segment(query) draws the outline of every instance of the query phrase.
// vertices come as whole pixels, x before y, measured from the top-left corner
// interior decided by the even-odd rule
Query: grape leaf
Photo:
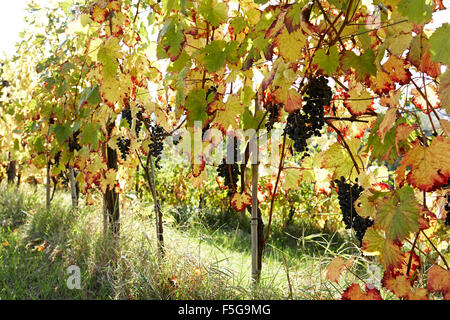
[[[448,36],[450,32],[450,23],[444,23],[443,25],[434,31],[429,40],[430,42],[429,52],[432,60],[445,64],[450,65],[450,43],[448,40]]]
[[[279,54],[284,58],[286,62],[294,62],[302,58],[302,52],[301,48],[305,47],[306,41],[306,37],[300,29],[290,34],[286,28],[283,28],[281,33],[279,34],[275,40],[275,44],[279,50]]]
[[[219,3],[215,0],[203,0],[199,7],[199,12],[212,26],[217,27],[221,24],[227,21],[228,17],[228,7],[226,3],[221,2]]]
[[[247,206],[251,205],[252,201],[252,197],[245,191],[242,193],[237,192],[233,194],[230,201],[231,205],[235,210],[239,211],[243,211]]]
[[[430,21],[432,17],[432,14],[434,5],[432,0],[403,0],[398,3],[398,11],[404,16],[408,18],[412,22],[419,24],[424,24]]]
[[[328,169],[334,172],[333,177],[339,177],[343,176],[347,177],[351,175],[355,177],[357,176],[357,172],[355,168],[351,157],[348,152],[346,148],[337,142],[332,144],[328,150],[324,152],[324,156],[322,164],[324,169]],[[347,143],[352,153],[356,158],[361,141],[353,138],[354,139],[348,139]],[[359,159],[357,156],[357,164],[360,166],[363,164],[358,163]]]
[[[299,186],[302,179],[302,170],[299,168],[288,168],[283,171],[284,175],[284,180],[282,186],[284,190],[297,190]]]
[[[392,241],[388,239],[383,235],[381,231],[376,229],[373,227],[369,227],[366,232],[362,241],[363,245],[362,249],[365,254],[370,255],[378,255],[381,263],[386,269],[399,266],[402,262],[402,252],[399,246]]]
[[[343,270],[350,268],[352,266],[354,259],[352,258],[346,261],[343,258],[339,257],[335,257],[327,267],[325,271],[325,277],[329,280],[338,283],[339,278]]]
[[[98,124],[87,123],[81,130],[81,132],[79,138],[80,144],[89,144],[93,146],[93,147],[97,147],[98,140],[98,136],[97,136],[99,128]]]
[[[346,51],[341,57],[341,63],[344,70],[350,70],[350,68],[354,69],[354,75],[358,81],[364,81],[370,76],[376,76],[377,70],[375,63],[375,56],[374,52],[370,49],[369,49],[359,56],[352,51]]]
[[[213,121],[213,127],[218,127],[221,131],[225,133],[230,126],[233,130],[237,129],[238,125],[237,121],[237,117],[241,116],[244,111],[244,107],[241,103],[238,95],[231,95],[228,99],[225,104],[226,107],[225,110],[217,110],[215,117]]]
[[[187,119],[189,127],[193,125],[195,121],[200,121],[203,123],[206,119],[207,116],[206,111],[206,93],[204,89],[195,89],[190,91],[186,99],[185,103],[185,107],[188,111]]]
[[[448,69],[447,68],[446,72],[439,77],[439,81],[440,83],[438,91],[439,96],[440,100],[440,105],[445,111],[446,109],[447,114],[450,114],[450,70]]]
[[[348,93],[349,95],[349,100],[347,100],[345,104],[352,115],[357,116],[361,115],[364,113],[372,106],[373,102],[371,94],[358,82],[355,86],[351,87]]]
[[[413,148],[408,151],[400,162],[400,165],[395,172],[400,184],[404,179],[403,175],[407,168],[410,168],[410,172],[407,175],[406,182],[419,189],[428,192],[433,191],[445,184],[450,177],[450,157],[448,156],[450,153],[450,139],[441,136],[437,136],[433,140],[430,146],[425,147],[416,141]]]
[[[319,68],[323,70],[325,74],[331,75],[335,73],[339,65],[339,53],[337,47],[334,46],[329,49],[328,55],[325,49],[321,49],[317,51],[314,57],[313,62],[317,64]]]
[[[202,51],[206,55],[202,59],[202,61],[205,65],[206,69],[210,72],[214,72],[220,69],[224,64],[227,57],[225,50],[227,43],[222,40],[215,40],[206,46]]]
[[[62,125],[61,124],[57,124],[54,129],[54,132],[58,142],[61,146],[64,142],[64,141],[72,135],[72,130],[69,123]]]
[[[427,290],[423,288],[413,288],[409,279],[404,275],[395,276],[391,273],[387,272],[383,278],[382,283],[384,287],[394,293],[397,297],[406,299],[411,300],[428,300]]]
[[[413,187],[405,186],[400,189],[393,191],[385,195],[383,199],[377,199],[376,206],[375,226],[384,230],[386,235],[386,239],[394,241],[395,240],[402,240],[407,237],[410,233],[418,231],[419,225],[419,215],[421,211],[415,198]]]
[[[428,275],[427,288],[429,292],[440,292],[444,294],[444,300],[450,300],[450,271],[446,270],[441,267],[437,265],[433,265],[429,270]]]
[[[343,293],[342,296],[342,300],[382,300],[382,298],[378,289],[375,288],[369,289],[366,284],[366,291],[363,291],[358,283],[353,283],[355,284],[351,284]]]

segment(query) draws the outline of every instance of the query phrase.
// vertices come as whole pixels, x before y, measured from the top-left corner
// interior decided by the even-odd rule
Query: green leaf
[[[432,0],[402,0],[398,5],[398,11],[404,16],[408,18],[410,22],[413,22],[417,24],[424,24],[430,21],[432,18],[433,7],[434,5]]]
[[[106,47],[102,46],[98,51],[97,56],[98,61],[99,61],[103,64],[102,71],[103,76],[105,79],[114,78],[117,72],[118,67],[119,65],[114,56],[113,57],[109,51]]]
[[[98,137],[99,125],[97,124],[88,123],[82,129],[80,135],[80,140],[79,138],[80,143],[85,145],[89,144],[95,147],[97,146],[98,142]]]
[[[202,123],[205,121],[207,116],[206,111],[206,93],[204,89],[194,89],[189,92],[185,102],[185,107],[189,112],[187,116],[188,122],[188,126],[194,125],[194,121],[201,121]]]
[[[225,64],[226,56],[225,50],[226,42],[222,40],[215,40],[208,45],[202,50],[205,55],[202,59],[202,61],[205,65],[206,69],[210,72],[214,72],[218,70]]]
[[[375,55],[373,51],[369,49],[365,52],[359,56],[354,53],[355,52],[350,51],[346,51],[342,59],[342,65],[344,69],[353,68],[358,80],[362,80],[366,77],[371,75],[375,77],[377,70],[375,63]]]
[[[62,124],[57,124],[54,129],[53,131],[54,131],[56,137],[59,144],[62,145],[66,139],[70,137],[72,133],[72,130],[69,124],[61,125]]]
[[[219,3],[215,0],[203,0],[199,8],[199,12],[213,27],[217,27],[221,24],[227,21],[228,17],[228,7],[224,2]]]
[[[314,61],[325,73],[326,74],[330,75],[335,73],[339,65],[339,53],[337,47],[334,46],[329,49],[329,52],[327,56],[325,49],[322,49],[318,50],[314,58]]]
[[[409,236],[410,233],[419,231],[419,219],[420,209],[414,194],[414,189],[409,186],[405,186],[400,189],[393,191],[383,199],[378,201],[376,205],[377,209],[374,225],[385,230],[386,238],[393,241],[396,240],[402,240]]]
[[[429,51],[431,59],[437,62],[443,63],[449,65],[450,65],[450,43],[449,39],[450,29],[450,24],[445,22],[442,26],[435,30],[435,31],[431,36],[429,40],[430,42],[430,47]]]

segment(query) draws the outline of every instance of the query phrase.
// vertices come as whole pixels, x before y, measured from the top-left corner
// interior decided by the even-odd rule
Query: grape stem
[[[329,121],[327,121],[327,123],[337,134],[347,150],[351,158],[356,170],[359,176],[360,172],[360,171],[355,159],[349,147],[341,133],[339,129],[338,129]]]
[[[445,258],[435,246],[433,243],[428,237],[423,230],[420,230],[425,237],[431,245],[433,248],[441,258],[445,265],[446,265],[448,271],[449,269],[450,271],[450,268]]]

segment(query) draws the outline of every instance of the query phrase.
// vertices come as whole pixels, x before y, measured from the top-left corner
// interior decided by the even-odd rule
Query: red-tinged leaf
[[[444,300],[450,300],[450,271],[446,270],[441,267],[437,265],[433,265],[429,270],[428,275],[427,288],[429,292],[441,292],[444,296]]]
[[[415,129],[411,125],[403,123],[402,123],[398,125],[396,129],[395,142],[396,149],[398,154],[400,154],[400,151],[399,146],[401,142],[406,141],[407,141],[412,132],[414,132]]]
[[[339,257],[335,257],[327,267],[325,271],[325,277],[329,280],[338,283],[339,278],[342,272],[346,269],[350,268],[352,265],[354,260],[353,258],[346,261],[343,258]]]
[[[102,8],[95,4],[91,6],[91,19],[96,22],[98,23],[102,23],[106,21],[107,15],[108,17],[109,12],[106,8],[106,7],[102,9]]]
[[[345,104],[352,115],[357,116],[364,114],[368,109],[372,107],[373,103],[372,95],[359,83],[358,83],[349,90],[349,100]]]
[[[425,89],[422,89],[422,93],[426,93],[427,100],[423,99],[425,98],[420,94],[418,90],[414,89],[410,91],[413,95],[413,101],[414,105],[426,113],[431,113],[432,109],[439,108],[440,106],[439,95],[438,97],[437,89],[434,85],[430,84],[425,87]],[[427,101],[431,104],[429,106],[427,102]]]
[[[402,260],[402,252],[399,245],[393,241],[387,239],[381,231],[371,227],[367,229],[363,239],[363,245],[362,249],[365,254],[370,255],[378,255],[381,263],[386,269],[401,266]]]
[[[384,138],[386,134],[394,125],[396,121],[397,113],[397,108],[391,108],[387,110],[385,115],[381,123],[377,132],[381,139],[381,143],[384,143]]]
[[[237,129],[238,125],[237,121],[238,117],[244,113],[244,107],[241,103],[238,95],[231,95],[225,103],[225,110],[217,110],[214,120],[212,122],[212,127],[216,127],[224,133],[231,127],[232,131],[233,130]]]
[[[400,189],[387,193],[382,199],[377,199],[376,206],[375,226],[385,230],[386,238],[393,241],[398,240],[402,240],[414,232],[419,231],[419,215],[421,210],[415,197],[413,187],[405,186]]]
[[[237,211],[243,211],[247,206],[251,205],[252,201],[252,197],[245,191],[242,193],[237,192],[232,195],[230,202],[232,207]]]
[[[285,111],[289,113],[293,113],[296,110],[301,109],[302,105],[302,96],[296,91],[298,90],[290,89],[287,93],[287,98],[285,103],[284,106]]]
[[[433,140],[430,146],[425,147],[416,142],[413,147],[407,152],[401,161],[401,165],[397,168],[396,173],[397,179],[402,182],[404,178],[403,176],[408,167],[411,169],[406,178],[407,182],[420,190],[428,192],[436,190],[446,183],[450,177],[450,139],[441,136],[437,136]]]
[[[408,83],[411,78],[411,74],[407,67],[406,61],[402,59],[392,55],[385,64],[382,65],[382,69],[378,69],[376,77],[374,82],[372,85],[372,89],[377,93],[383,93],[387,94],[391,90],[395,89],[395,83],[398,83],[402,85]]]
[[[409,300],[428,300],[427,291],[422,288],[413,288],[409,280],[406,276],[402,275],[398,276],[394,276],[390,273],[385,274],[382,280],[382,283],[384,287],[394,293],[397,297],[402,298]]]
[[[204,157],[202,157],[202,160],[200,164],[193,164],[192,167],[192,173],[193,177],[197,177],[201,174],[205,167],[206,162],[205,161]]]
[[[342,300],[382,300],[381,294],[377,288],[368,289],[366,284],[366,289],[367,290],[363,291],[358,283],[353,283],[355,284],[351,284],[343,293],[342,296]]]

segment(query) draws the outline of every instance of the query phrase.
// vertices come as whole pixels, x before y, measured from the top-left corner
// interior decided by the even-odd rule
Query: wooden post
[[[148,177],[152,194],[154,201],[156,221],[156,232],[158,243],[158,250],[160,255],[164,257],[164,240],[163,235],[162,214],[156,191],[155,170],[154,172],[153,160],[151,155],[149,152],[148,159],[150,165],[151,173]]]
[[[251,234],[252,256],[252,282],[255,287],[258,285],[260,277],[261,267],[261,260],[259,246],[259,232],[258,227],[259,223],[258,214],[258,201],[257,197],[258,183],[259,173],[258,175],[259,166],[257,138],[257,134],[255,133],[253,144],[256,149],[252,151],[257,153],[253,156],[256,158],[256,163],[252,163],[251,167],[252,169],[252,195],[251,218]],[[256,113],[259,109],[258,99],[256,96],[255,101],[255,116],[256,118]]]
[[[51,197],[51,191],[50,182],[51,178],[50,173],[50,161],[47,161],[46,174],[46,209],[48,210],[50,209]]]
[[[76,188],[76,184],[75,179],[74,170],[72,166],[69,166],[69,175],[71,190],[72,206],[73,208],[77,208],[78,206],[78,196]]]
[[[13,184],[16,176],[16,161],[14,160],[10,161],[9,161],[7,169],[7,178],[8,184]]]
[[[107,226],[112,233],[115,238],[118,239],[120,232],[120,222],[119,199],[119,194],[115,190],[113,185],[112,188],[105,191],[104,198],[104,227]],[[118,155],[116,150],[106,146],[106,152],[107,168],[109,169],[118,170]],[[114,123],[108,124],[108,134],[111,134],[112,130],[114,127]]]

